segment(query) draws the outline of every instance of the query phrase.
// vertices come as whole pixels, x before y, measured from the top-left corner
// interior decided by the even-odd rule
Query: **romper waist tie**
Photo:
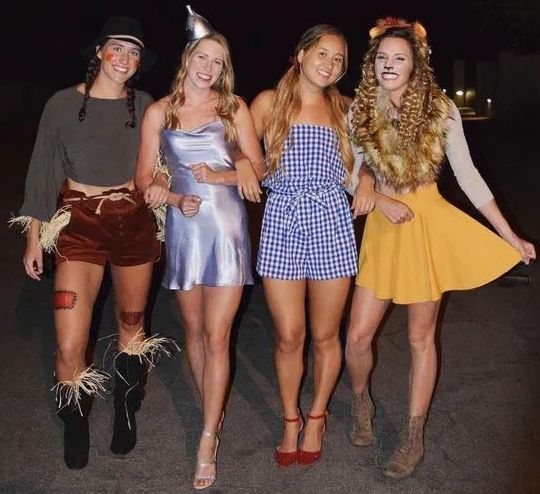
[[[126,200],[132,204],[137,205],[136,201],[132,198],[131,193],[125,192],[112,192],[114,193],[92,196],[88,197],[88,196],[65,198],[63,202],[73,202],[91,200],[100,200],[95,210],[95,214],[100,215],[102,206],[105,201],[109,200],[115,202],[122,200]]]
[[[306,200],[317,207],[323,209],[329,209],[326,199],[327,194],[339,188],[341,184],[332,184],[318,189],[305,189],[296,191],[284,190],[271,190],[272,194],[279,196],[281,204],[278,206],[284,214],[288,224],[285,242],[287,247],[288,252],[294,252],[294,242],[293,237],[296,232],[307,233],[302,227],[303,212],[299,207],[302,201]],[[309,214],[309,211],[304,211]]]

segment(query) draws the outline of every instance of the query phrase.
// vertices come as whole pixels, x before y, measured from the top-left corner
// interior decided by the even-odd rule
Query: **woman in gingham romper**
[[[344,189],[354,160],[347,135],[347,103],[334,85],[346,70],[347,48],[343,35],[333,26],[318,25],[305,32],[296,48],[292,65],[280,81],[276,89],[262,92],[253,102],[251,108],[258,134],[266,141],[268,173],[264,185],[270,190],[263,220],[257,266],[258,273],[262,276],[266,297],[276,329],[275,362],[283,409],[284,431],[282,441],[274,453],[278,466],[287,467],[297,462],[302,465],[312,464],[320,458],[329,398],[336,383],[341,365],[341,347],[339,339],[339,326],[351,279],[356,272],[356,250],[351,213]],[[314,395],[300,448],[298,448],[298,437],[303,427],[303,419],[299,409],[299,389],[304,369],[303,354],[306,331],[305,308],[306,295],[309,300],[309,318],[314,358]]]
[[[356,269],[356,249],[351,215],[343,186],[346,176],[335,133],[330,127],[310,124],[292,124],[289,136],[285,142],[280,167],[262,183],[270,190],[263,220],[257,266],[258,273],[261,277],[289,280],[324,280],[352,276]]]

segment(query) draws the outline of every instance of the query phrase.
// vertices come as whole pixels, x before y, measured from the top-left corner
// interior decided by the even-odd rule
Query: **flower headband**
[[[385,33],[388,28],[409,28],[418,39],[423,40],[427,37],[427,32],[421,23],[417,21],[410,23],[401,18],[388,17],[376,20],[376,26],[370,29],[369,35],[372,39]]]

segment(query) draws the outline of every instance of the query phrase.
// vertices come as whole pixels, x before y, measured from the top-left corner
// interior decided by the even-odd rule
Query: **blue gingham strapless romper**
[[[343,184],[345,175],[336,134],[331,128],[317,125],[297,124],[291,126],[291,131],[285,143],[280,168],[263,182],[269,193],[263,218],[257,262],[257,273],[263,277],[291,280],[306,279],[323,280],[356,275],[357,268],[357,253],[352,216]]]

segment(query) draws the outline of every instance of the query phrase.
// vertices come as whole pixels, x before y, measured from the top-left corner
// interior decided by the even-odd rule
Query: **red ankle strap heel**
[[[322,454],[322,439],[321,441],[321,448],[317,451],[307,451],[300,448],[298,452],[298,463],[302,466],[306,466],[311,465],[315,463],[321,458]],[[313,415],[310,413],[306,414],[309,420],[324,420],[323,429],[323,435],[326,428],[326,418],[330,412],[326,411],[320,415]]]
[[[280,468],[286,468],[298,462],[298,449],[292,452],[284,452],[280,451],[279,446],[275,449],[274,457],[277,464]],[[289,423],[300,423],[299,434],[302,430],[304,424],[299,410],[298,415],[294,418],[283,417],[284,422]]]

